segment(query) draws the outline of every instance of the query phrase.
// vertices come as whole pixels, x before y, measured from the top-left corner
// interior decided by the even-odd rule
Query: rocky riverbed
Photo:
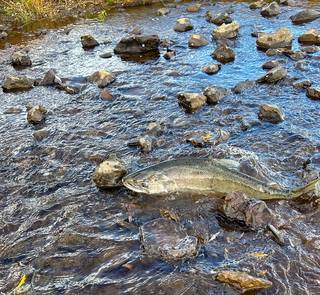
[[[226,201],[206,196],[181,196],[149,197],[132,193],[119,185],[119,179],[126,173],[169,159],[188,157],[214,157],[238,161],[238,170],[280,187],[299,187],[318,177],[320,169],[319,93],[320,55],[319,47],[320,5],[317,1],[280,1],[282,5],[227,1],[214,3],[180,3],[118,10],[111,13],[105,21],[85,20],[47,32],[39,38],[22,45],[9,46],[10,37],[3,35],[2,45],[7,49],[0,50],[0,130],[1,134],[0,247],[0,293],[12,294],[24,274],[27,278],[20,291],[33,294],[239,294],[244,290],[251,290],[254,283],[262,289],[259,294],[319,294],[320,258],[319,203],[312,194],[295,201],[252,202],[244,196],[230,195]],[[108,158],[110,162],[101,168],[116,171],[117,181],[105,184],[102,177],[93,176],[99,164]],[[277,220],[270,225],[269,216]]]

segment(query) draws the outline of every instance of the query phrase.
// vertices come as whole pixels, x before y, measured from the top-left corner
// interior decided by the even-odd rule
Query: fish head
[[[142,171],[134,173],[128,175],[122,179],[123,185],[129,189],[135,192],[147,194],[161,194],[168,193],[172,186],[172,181],[165,175],[159,172],[147,171]]]

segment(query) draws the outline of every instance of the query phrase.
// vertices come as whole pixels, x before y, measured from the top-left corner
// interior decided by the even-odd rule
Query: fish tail
[[[320,197],[320,178],[316,179],[307,184],[306,186],[302,187],[292,190],[290,194],[292,199],[302,196],[302,195],[310,192],[314,192],[316,197]]]

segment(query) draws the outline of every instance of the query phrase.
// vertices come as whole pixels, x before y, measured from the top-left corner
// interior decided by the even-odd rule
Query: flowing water
[[[15,93],[0,93],[1,170],[0,203],[0,293],[11,294],[25,273],[24,294],[240,294],[237,290],[215,281],[212,275],[219,269],[243,270],[273,281],[273,287],[259,293],[264,294],[320,294],[320,215],[316,203],[307,198],[299,202],[277,201],[268,203],[285,221],[282,231],[286,240],[285,245],[280,245],[264,230],[250,231],[224,226],[217,219],[217,202],[205,196],[201,198],[168,197],[158,198],[134,195],[123,188],[107,191],[98,190],[90,179],[95,168],[108,154],[116,154],[125,161],[131,171],[168,159],[192,156],[213,156],[237,159],[247,157],[258,160],[270,175],[281,184],[289,187],[302,185],[310,175],[304,171],[305,161],[320,151],[319,102],[308,99],[304,91],[293,88],[290,83],[282,82],[276,85],[259,85],[240,94],[230,94],[216,106],[205,106],[194,114],[185,114],[177,103],[176,94],[181,91],[200,92],[205,86],[214,85],[230,88],[246,79],[255,80],[264,73],[260,65],[271,58],[256,49],[252,31],[271,31],[281,27],[289,27],[295,36],[294,49],[299,49],[297,37],[309,28],[319,27],[319,20],[300,26],[293,26],[288,18],[302,8],[282,7],[281,16],[269,19],[261,17],[258,11],[249,10],[247,4],[229,1],[212,6],[206,5],[197,13],[185,13],[188,4],[180,4],[164,17],[156,16],[157,6],[121,10],[111,13],[105,22],[90,20],[79,22],[68,27],[49,31],[46,35],[27,44],[33,63],[32,68],[17,70],[11,66],[9,60],[12,48],[0,51],[0,82],[8,74],[21,74],[41,79],[49,68],[55,68],[59,76],[82,86],[81,94],[69,95],[57,89],[48,87],[36,87],[30,91]],[[139,226],[147,221],[160,217],[160,208],[176,213],[191,234],[204,241],[196,258],[178,262],[168,262],[145,255],[139,239]],[[221,11],[232,6],[234,10],[233,18],[241,24],[240,36],[231,44],[237,55],[235,62],[225,65],[217,75],[209,76],[201,72],[202,65],[214,62],[210,56],[216,45],[214,41],[201,49],[190,49],[187,44],[190,33],[175,33],[173,29],[177,17],[188,16],[194,25],[193,32],[204,34],[209,40],[214,26],[206,22],[204,15],[206,10]],[[128,29],[135,26],[143,28],[144,33],[155,33],[176,42],[172,47],[178,54],[173,60],[167,61],[162,57],[144,62],[126,61],[116,56],[109,59],[100,59],[99,54],[112,50]],[[50,135],[42,141],[36,141],[32,135],[36,128],[26,122],[26,105],[43,104],[49,111],[45,125]],[[111,102],[100,100],[97,86],[83,83],[83,78],[101,68],[116,73],[117,81],[108,87],[114,98]],[[320,53],[307,56],[304,71],[295,67],[296,62],[281,56],[291,76],[310,79],[319,85]],[[209,134],[220,128],[231,133],[230,139],[220,145],[197,148],[186,142],[186,137],[194,133]],[[154,147],[151,152],[145,153],[127,144],[146,133],[149,122],[159,122],[163,127],[163,133],[153,137]],[[262,123],[256,118],[261,103],[273,103],[283,108],[286,118],[281,124]],[[83,51],[79,36],[91,33],[103,44],[91,51]],[[320,170],[319,160],[312,165],[312,173]],[[316,2],[300,4],[320,7]],[[12,107],[19,109],[14,113],[7,112]],[[260,251],[266,255],[249,255]]]

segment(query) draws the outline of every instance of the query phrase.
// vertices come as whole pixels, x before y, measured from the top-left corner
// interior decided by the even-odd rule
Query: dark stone
[[[159,53],[159,49],[160,41],[159,37],[156,35],[145,35],[141,36],[132,36],[126,37],[120,40],[120,41],[115,48],[114,51],[117,54],[132,55],[139,54],[143,54],[151,52],[155,52]]]
[[[292,19],[293,24],[302,24],[314,21],[315,20],[320,17],[320,12],[312,9],[306,9],[301,11],[295,15],[290,17],[291,21]]]

